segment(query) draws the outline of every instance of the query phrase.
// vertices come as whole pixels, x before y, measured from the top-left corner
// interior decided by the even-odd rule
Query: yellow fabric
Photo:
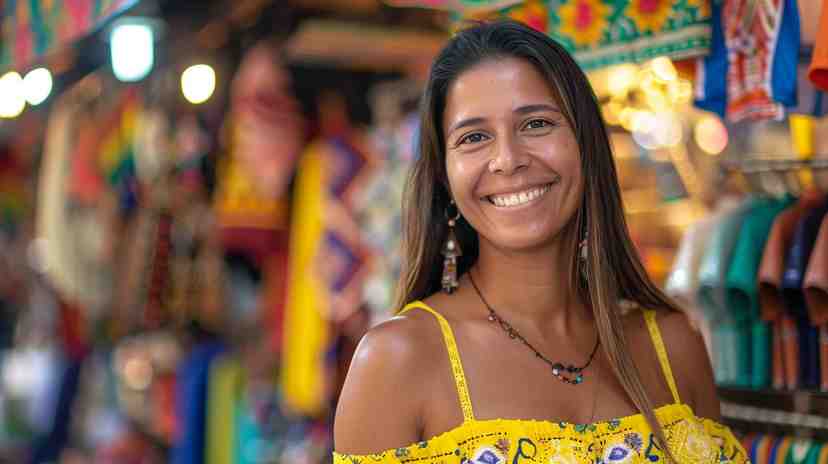
[[[659,463],[667,461],[664,454],[656,445],[651,430],[642,414],[638,414],[612,420],[585,424],[532,420],[504,419],[476,420],[468,400],[469,410],[464,412],[464,423],[453,429],[424,441],[400,448],[387,450],[371,455],[352,455],[333,452],[333,464],[457,463],[462,464],[584,464]],[[700,464],[748,463],[749,459],[741,444],[727,427],[711,420],[697,417],[689,406],[678,401],[678,394],[653,311],[645,311],[645,318],[664,372],[676,402],[656,408],[655,413],[665,432],[668,445],[679,464]],[[468,393],[454,338],[449,325],[441,315],[421,302],[415,302],[404,308],[403,312],[416,308],[424,309],[437,317],[444,336],[462,405]]]
[[[234,441],[236,433],[234,417],[236,401],[239,395],[239,389],[241,381],[241,367],[236,359],[228,356],[215,361],[210,368],[208,385],[207,420],[206,464],[233,464]]]
[[[675,403],[681,403],[680,398],[664,343],[656,321],[656,311],[644,311],[645,320],[655,349],[665,377],[673,397]]]
[[[453,333],[448,323],[443,316],[428,306],[421,302],[415,302],[406,306],[400,313],[401,314],[415,308],[419,308],[427,311],[434,315],[438,321],[446,344],[459,399],[465,422],[474,421],[474,416],[463,368]]]
[[[317,144],[312,144],[302,156],[298,169],[299,175],[296,182],[294,213],[291,223],[287,287],[282,357],[282,384],[285,403],[292,412],[313,416],[320,414],[325,408],[324,351],[328,336],[328,324],[326,316],[327,296],[321,275],[316,269],[317,251],[323,238],[324,175],[321,150]]]

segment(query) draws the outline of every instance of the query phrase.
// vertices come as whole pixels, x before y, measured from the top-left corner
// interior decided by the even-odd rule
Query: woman
[[[542,463],[633,462],[747,462],[744,450],[726,427],[719,425],[719,406],[704,345],[683,316],[646,276],[626,229],[609,142],[596,100],[587,80],[571,57],[548,37],[512,21],[473,26],[455,36],[435,60],[423,101],[419,154],[405,198],[404,268],[401,280],[400,315],[372,329],[358,347],[340,399],[335,425],[335,463],[407,462]],[[619,301],[634,301],[639,308],[624,314]]]

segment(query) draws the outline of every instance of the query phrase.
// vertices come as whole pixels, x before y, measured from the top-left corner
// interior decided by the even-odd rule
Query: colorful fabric
[[[828,322],[828,214],[823,219],[812,250],[803,286],[803,290],[807,305],[810,320],[814,325],[825,326]]]
[[[684,0],[677,2],[666,0],[528,0],[524,1],[494,0],[385,0],[395,6],[413,6],[444,9],[454,12],[453,30],[465,19],[489,19],[497,17],[506,17],[521,21],[538,30],[546,32],[565,47],[586,71],[621,63],[645,61],[661,55],[676,59],[700,56],[709,53],[711,40],[711,9],[708,0]],[[544,12],[548,12],[548,18],[543,17]]]
[[[48,0],[6,0],[2,15],[3,21],[0,38],[0,67],[26,68],[38,59],[71,44],[96,28],[109,19],[135,4],[138,0],[78,0],[70,1]]]
[[[720,117],[724,118],[726,113],[727,95],[727,81],[721,77],[726,76],[728,71],[728,52],[724,36],[722,16],[723,0],[712,1],[711,36],[710,53],[696,61],[695,78],[694,105],[705,110],[717,113]]]
[[[235,419],[235,409],[240,387],[242,370],[238,361],[230,356],[223,356],[215,361],[210,368],[208,384],[207,413],[206,464],[234,464],[234,446],[236,438]]]
[[[808,74],[810,81],[817,87],[824,91],[828,91],[828,8],[823,1],[818,25],[817,29],[813,52]]]
[[[803,115],[817,117],[821,117],[828,113],[828,96],[811,82],[808,78],[808,69],[807,65],[799,64],[797,74],[797,93],[796,106],[788,107],[787,111],[793,114]],[[809,155],[813,154],[812,150]]]
[[[291,224],[282,357],[283,361],[282,383],[285,401],[291,409],[314,417],[324,411],[332,390],[325,385],[326,370],[334,366],[325,359],[334,347],[329,324],[347,318],[359,309],[363,300],[363,286],[368,270],[370,255],[357,222],[355,204],[362,195],[365,184],[375,163],[368,152],[359,148],[357,138],[354,133],[351,138],[339,137],[315,141],[300,159]]]
[[[225,350],[222,345],[214,343],[204,343],[195,347],[190,354],[179,366],[177,378],[177,410],[179,418],[180,428],[171,451],[170,464],[200,464],[204,463],[206,447],[206,434],[208,382],[211,363]]]
[[[400,242],[402,231],[402,196],[410,166],[414,158],[412,143],[417,122],[416,115],[411,115],[393,130],[379,130],[372,135],[373,151],[381,155],[379,162],[359,201],[359,221],[365,241],[372,248],[372,255],[377,258],[371,262],[371,271],[367,278],[363,297],[366,305],[377,315],[387,315],[391,309],[394,289],[401,269]]]
[[[334,464],[403,463],[435,463],[439,462],[492,464],[517,463],[528,461],[543,463],[592,463],[665,462],[664,452],[655,445],[652,432],[641,414],[589,424],[575,424],[564,422],[507,419],[479,420],[475,419],[464,372],[451,327],[442,315],[421,302],[414,302],[405,307],[402,312],[418,308],[432,313],[439,323],[447,348],[464,418],[461,425],[442,434],[409,446],[379,452],[372,455],[353,455],[333,453]],[[654,312],[645,310],[644,316],[666,380],[674,399],[673,403],[656,408],[656,416],[664,428],[668,444],[678,463],[748,463],[745,450],[727,427],[708,419],[697,418],[689,406],[681,402]]]
[[[781,119],[784,115],[784,107],[796,104],[796,80],[790,78],[791,70],[797,68],[799,49],[799,12],[796,0],[773,0],[765,2],[755,2],[751,0],[725,0],[721,15],[728,56],[727,79],[727,101],[726,118],[733,122],[749,119]]]
[[[729,310],[734,316],[737,321],[746,322],[759,319],[759,310],[758,289],[756,283],[757,274],[762,255],[768,235],[775,219],[782,211],[793,203],[793,198],[787,198],[780,201],[772,199],[760,199],[746,214],[735,245],[726,279],[726,300]]]

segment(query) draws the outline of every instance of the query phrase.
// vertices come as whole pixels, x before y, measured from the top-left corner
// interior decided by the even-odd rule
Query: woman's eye
[[[473,133],[468,135],[467,135],[460,139],[458,145],[469,143],[479,143],[487,140],[487,136],[481,133]]]
[[[550,122],[542,119],[536,119],[529,121],[525,126],[526,129],[541,129],[552,125]]]

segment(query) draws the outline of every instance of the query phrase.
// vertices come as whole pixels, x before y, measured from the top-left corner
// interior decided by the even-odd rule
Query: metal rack
[[[721,166],[726,171],[736,171],[748,174],[767,172],[784,172],[803,169],[821,170],[828,169],[828,158],[822,157],[818,158],[803,159],[787,158],[751,158],[735,161],[722,161]]]
[[[818,439],[828,442],[828,393],[824,392],[800,390],[795,391],[773,390],[754,390],[719,387],[719,393],[722,398],[721,409],[723,420],[743,432],[766,433]]]

